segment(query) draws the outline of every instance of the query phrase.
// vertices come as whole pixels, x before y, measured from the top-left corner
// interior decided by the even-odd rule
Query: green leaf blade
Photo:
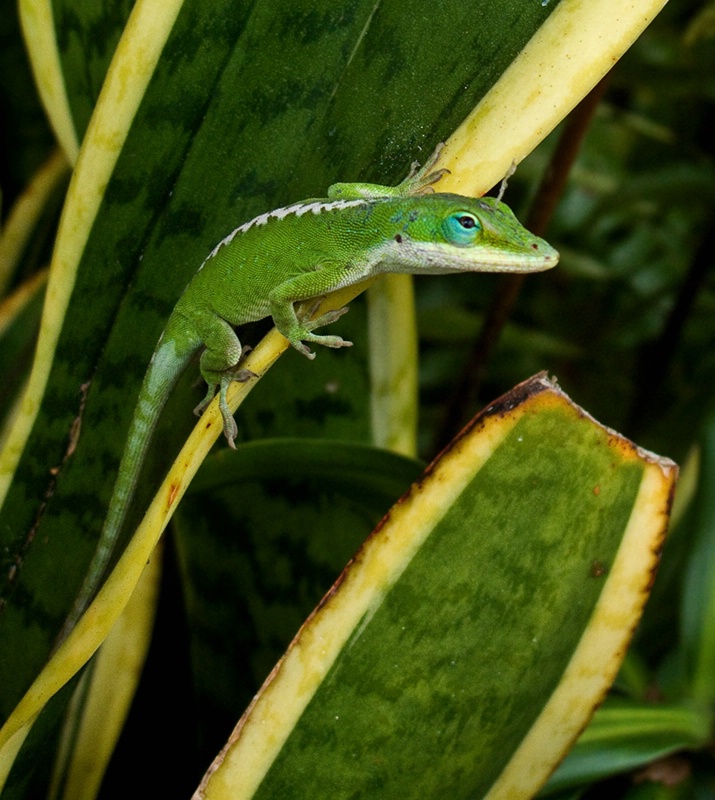
[[[203,787],[207,798],[239,797],[268,798],[291,796],[347,798],[359,793],[380,798],[471,797],[483,795],[508,773],[507,764],[540,722],[550,697],[562,686],[583,636],[593,620],[643,482],[645,463],[624,440],[612,437],[534,379],[487,413],[427,474],[420,486],[394,509],[328,596],[316,618],[308,620],[277,674],[235,732],[234,750],[222,755],[228,766]],[[540,760],[553,768],[606,688],[578,672],[569,679],[590,693],[590,705],[576,713],[570,737],[548,740]],[[619,656],[605,650],[600,668],[613,678]],[[648,582],[652,558],[637,569],[641,590]],[[548,774],[549,766],[529,778],[532,794]],[[523,773],[506,779],[518,787]]]
[[[711,415],[707,421],[703,432],[698,489],[693,505],[693,517],[692,522],[694,541],[687,567],[683,593],[682,620],[682,634],[693,699],[704,706],[711,706],[715,698],[715,629],[712,622],[715,609],[715,504],[712,487],[715,476],[715,418]]]
[[[644,766],[666,755],[684,749],[695,749],[705,746],[709,738],[710,726],[708,716],[700,710],[683,706],[610,702],[596,712],[592,721],[567,758],[559,767],[547,784],[544,795],[579,786]]]

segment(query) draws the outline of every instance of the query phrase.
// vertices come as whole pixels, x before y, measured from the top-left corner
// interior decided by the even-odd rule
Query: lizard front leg
[[[403,181],[396,186],[387,186],[376,184],[358,182],[352,183],[337,183],[329,187],[327,195],[330,200],[342,200],[363,199],[370,200],[388,197],[407,197],[416,196],[434,191],[433,184],[437,183],[445,174],[450,174],[448,169],[433,170],[445,143],[440,143],[432,154],[420,169],[418,162],[413,162],[409,173]]]
[[[332,323],[348,311],[346,307],[324,313],[316,319],[310,319],[320,301],[328,293],[356,281],[345,279],[346,266],[322,263],[318,269],[297,275],[274,288],[269,297],[272,318],[276,327],[297,351],[313,360],[316,356],[303,342],[311,342],[333,348],[353,346],[351,342],[334,335],[321,335],[313,333],[313,329]],[[295,303],[310,300],[315,301],[299,319],[295,309]]]

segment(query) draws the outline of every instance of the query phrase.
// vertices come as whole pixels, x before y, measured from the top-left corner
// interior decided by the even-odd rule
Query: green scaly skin
[[[438,274],[465,272],[536,272],[555,266],[559,253],[523,228],[507,206],[495,198],[474,199],[446,193],[434,193],[432,187],[447,170],[432,171],[439,149],[420,171],[415,163],[406,179],[396,187],[362,183],[347,183],[331,185],[326,199],[304,201],[262,215],[240,227],[220,242],[206,259],[179,300],[158,343],[142,385],[102,533],[85,582],[60,636],[64,638],[87,606],[104,575],[120,531],[159,416],[174,385],[195,353],[203,348],[200,360],[201,372],[209,391],[195,413],[203,412],[218,388],[226,438],[232,447],[238,430],[225,398],[230,382],[249,380],[254,374],[238,366],[243,350],[233,327],[271,316],[276,327],[299,352],[311,359],[315,357],[306,342],[336,348],[352,344],[335,335],[317,335],[313,330],[334,321],[348,310],[344,308],[310,320],[312,310],[326,294],[383,273]],[[309,313],[297,316],[295,304],[311,300]]]

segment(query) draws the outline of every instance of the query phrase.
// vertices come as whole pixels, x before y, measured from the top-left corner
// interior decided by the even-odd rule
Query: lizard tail
[[[201,345],[200,341],[184,336],[182,342],[172,335],[168,325],[158,344],[144,378],[135,410],[130,426],[107,513],[95,552],[76,600],[64,623],[57,640],[57,646],[65,639],[94,597],[106,573],[122,528],[160,415],[170,394],[187,365]]]

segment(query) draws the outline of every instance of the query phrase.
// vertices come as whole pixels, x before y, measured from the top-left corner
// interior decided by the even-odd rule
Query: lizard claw
[[[223,431],[230,448],[235,449],[235,442],[238,432],[236,423],[227,401],[227,391],[230,384],[233,380],[238,380],[239,373],[246,373],[251,372],[248,370],[240,370],[234,373],[227,373],[221,380],[219,394],[219,407],[223,421]],[[244,377],[244,381],[250,378]]]
[[[209,384],[206,395],[200,403],[194,408],[193,412],[196,416],[200,417],[211,402],[216,392],[217,384]]]
[[[420,169],[418,169],[418,162],[413,162],[406,178],[398,185],[397,189],[400,196],[414,196],[434,192],[432,185],[440,180],[444,175],[449,174],[449,170],[445,168],[433,171],[432,170],[438,159],[444,146],[444,142],[438,144],[435,150]]]
[[[294,348],[300,353],[309,359],[314,360],[316,356],[315,352],[311,351],[302,341],[298,340],[291,343]]]
[[[242,383],[246,382],[254,378],[260,377],[254,372],[248,369],[243,368],[230,374],[230,380]]]
[[[235,441],[238,434],[238,430],[236,422],[227,404],[224,409],[223,405],[220,410],[221,410],[223,421],[223,432],[230,448],[236,450]]]

